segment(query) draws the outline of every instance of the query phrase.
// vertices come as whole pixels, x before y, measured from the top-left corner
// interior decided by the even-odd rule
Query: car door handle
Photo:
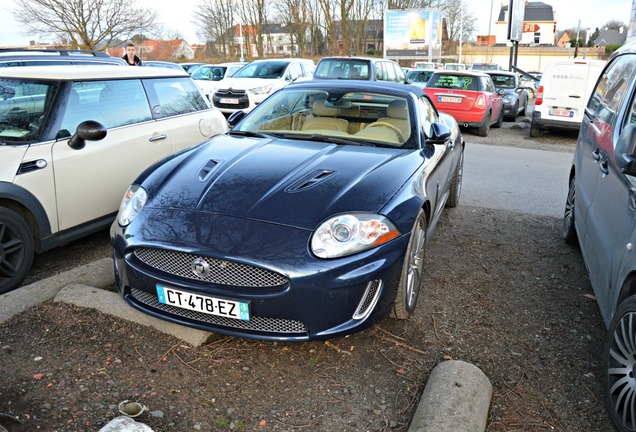
[[[609,173],[608,163],[607,160],[605,160],[601,162],[599,168],[603,176],[608,175]]]
[[[592,152],[592,156],[596,163],[597,162],[601,159],[601,157],[600,149],[598,149],[598,148],[593,151]]]
[[[579,95],[569,95],[570,98],[576,98],[580,99],[582,97]]]
[[[148,141],[153,142],[163,140],[167,138],[167,135],[165,134],[161,134],[157,135],[154,135],[148,139],[150,140]]]

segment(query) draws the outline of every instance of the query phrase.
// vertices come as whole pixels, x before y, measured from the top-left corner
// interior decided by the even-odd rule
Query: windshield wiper
[[[307,140],[312,141],[332,143],[338,144],[360,146],[370,146],[375,147],[375,145],[355,140],[333,136],[317,134],[308,134],[290,133],[280,135],[285,138]]]
[[[234,130],[230,130],[228,133],[231,135],[237,135],[250,137],[267,138],[273,138],[273,135],[268,134],[261,132],[250,131]]]

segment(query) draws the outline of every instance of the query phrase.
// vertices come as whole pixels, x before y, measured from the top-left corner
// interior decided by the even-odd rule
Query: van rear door
[[[602,62],[592,65],[590,60],[566,60],[562,61],[556,61],[550,71],[542,77],[541,83],[544,87],[544,98],[543,103],[548,110],[541,117],[550,119],[570,121],[580,123],[582,119],[584,108],[598,77],[602,70]]]

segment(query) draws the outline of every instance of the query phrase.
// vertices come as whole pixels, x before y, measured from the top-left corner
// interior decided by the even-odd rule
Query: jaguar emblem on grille
[[[193,273],[197,276],[201,278],[205,278],[209,276],[210,272],[210,267],[208,263],[202,259],[198,258],[193,260],[191,266]]]

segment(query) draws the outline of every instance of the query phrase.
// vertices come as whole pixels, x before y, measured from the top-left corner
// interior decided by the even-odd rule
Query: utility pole
[[[491,0],[491,5],[489,17],[488,30],[488,36],[492,35],[491,34],[492,15],[493,11],[493,6],[494,0]]]
[[[460,15],[460,27],[459,44],[459,48],[458,63],[462,63],[462,55],[463,35],[463,15],[464,14]]]
[[[576,39],[575,46],[574,54],[574,58],[577,58],[579,45],[579,36],[580,26],[581,20],[579,19],[577,27]]]

